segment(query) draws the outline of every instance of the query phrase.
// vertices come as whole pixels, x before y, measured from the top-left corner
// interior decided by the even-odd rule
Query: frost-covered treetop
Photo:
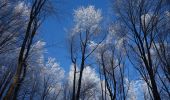
[[[101,12],[101,10],[97,9],[96,10],[94,6],[87,6],[89,7],[84,8],[86,7],[81,7],[74,11],[74,21],[76,24],[74,28],[74,31],[77,32],[84,31],[88,29],[90,32],[93,32],[98,26],[102,19]]]
[[[27,16],[28,18],[30,10],[29,8],[29,4],[27,4],[23,1],[19,1],[16,5],[14,9],[15,11],[15,13],[21,13],[22,11],[22,16],[26,16],[25,17]]]

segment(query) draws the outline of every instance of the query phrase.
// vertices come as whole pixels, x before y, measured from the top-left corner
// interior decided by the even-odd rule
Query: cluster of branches
[[[71,38],[69,42],[70,44],[71,60],[74,66],[74,76],[73,83],[72,100],[79,100],[81,95],[81,86],[82,74],[84,69],[89,63],[93,61],[92,59],[96,58],[96,57],[90,57],[93,53],[97,52],[97,61],[99,68],[99,72],[101,81],[102,99],[104,100],[109,99],[113,100],[117,99],[122,100],[120,99],[126,100],[128,97],[128,93],[129,89],[128,88],[130,83],[125,83],[125,78],[127,77],[125,74],[125,62],[129,62],[126,60],[129,60],[134,67],[139,73],[142,80],[146,82],[150,96],[148,98],[144,93],[144,99],[151,99],[158,100],[170,98],[170,86],[169,88],[170,83],[169,78],[170,72],[169,67],[170,69],[169,63],[170,59],[169,58],[169,38],[170,40],[169,33],[169,19],[170,15],[169,8],[169,0],[113,0],[113,7],[116,14],[115,18],[117,23],[113,25],[114,29],[115,29],[113,34],[118,34],[118,37],[123,41],[127,40],[123,44],[121,48],[124,48],[125,55],[122,55],[123,50],[121,49],[117,50],[117,44],[112,43],[107,46],[102,46],[105,45],[102,39],[102,42],[95,43],[95,45],[90,51],[88,47],[91,41],[94,42],[95,40],[93,37],[97,38],[95,34],[99,35],[99,31],[91,31],[92,25],[84,28],[86,29],[82,31],[81,30],[76,33],[80,33],[76,35],[71,34]],[[76,73],[80,73],[79,79],[77,84],[76,81]],[[78,71],[76,66],[80,66],[80,69]],[[119,26],[120,29],[118,30],[116,26]],[[79,50],[76,48],[82,48]],[[76,88],[76,84],[78,85]]]
[[[28,97],[28,93],[31,100],[35,95],[38,84],[37,80],[35,80],[36,78],[32,79],[28,79],[27,75],[28,76],[33,77],[37,77],[39,76],[34,76],[32,72],[31,72],[30,67],[32,67],[30,61],[29,61],[32,55],[30,54],[35,54],[34,56],[36,56],[35,50],[34,50],[33,46],[34,42],[34,38],[37,33],[37,31],[43,21],[47,15],[50,8],[48,5],[49,4],[49,0],[19,0],[21,1],[15,0],[4,0],[0,1],[0,52],[1,60],[0,67],[1,71],[0,88],[0,99],[9,100],[15,100],[19,98],[20,96],[23,100],[24,97]],[[49,78],[46,77],[48,76],[44,76],[44,80],[41,82],[44,82],[43,87],[40,89],[44,91],[40,94],[43,100],[44,99],[45,99],[50,90]],[[31,92],[29,94],[28,92],[27,85],[28,87]],[[21,91],[24,91],[21,96]],[[40,41],[38,43],[41,45]],[[7,62],[5,58],[9,59],[7,60]],[[34,46],[38,46],[40,45],[36,45]],[[37,51],[40,52],[41,50]]]
[[[100,27],[102,18],[100,10],[96,10],[93,5],[86,8],[82,7],[74,11],[74,16],[75,26],[71,29],[68,40],[69,44],[70,58],[73,66],[71,76],[72,85],[69,80],[63,81],[63,84],[59,84],[56,80],[58,76],[62,76],[64,75],[53,69],[48,71],[46,70],[50,65],[54,68],[58,65],[50,58],[46,68],[39,67],[44,65],[37,61],[34,69],[30,62],[30,57],[34,50],[33,49],[34,39],[37,33],[38,29],[48,13],[47,11],[50,9],[49,0],[24,0],[19,2],[28,2],[28,10],[25,15],[26,10],[21,7],[26,6],[22,3],[18,6],[24,10],[17,10],[16,4],[17,0],[4,0],[0,2],[0,73],[0,99],[8,100],[25,99],[40,99],[45,100],[45,99],[82,100],[92,99],[113,100],[117,100],[136,99],[132,95],[130,78],[128,75],[128,68],[133,68],[128,64],[131,63],[140,75],[139,78],[146,83],[149,96],[144,93],[143,96],[144,99],[158,100],[170,98],[170,30],[170,2],[167,0],[113,0],[113,6],[115,15],[113,24],[106,29]],[[98,71],[99,81],[93,73],[94,80],[84,73],[88,70],[92,76],[91,67],[94,67]],[[4,59],[6,55],[12,57],[7,57],[8,60]],[[32,60],[40,60],[40,58],[36,58]],[[86,75],[86,80],[84,81],[85,77]]]
[[[169,81],[169,67],[170,69],[169,62],[169,30],[169,15],[166,14],[169,13],[169,1],[167,0],[136,0],[138,1],[130,0],[122,0],[120,1],[115,1],[115,11],[118,15],[118,20],[125,26],[127,34],[127,38],[129,41],[127,46],[125,47],[127,52],[127,55],[130,61],[138,71],[140,74],[143,80],[146,82],[150,92],[150,97],[155,100],[159,100],[170,97],[169,92],[170,94]]]

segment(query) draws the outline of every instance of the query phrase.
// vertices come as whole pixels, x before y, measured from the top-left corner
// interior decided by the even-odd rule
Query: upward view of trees
[[[61,13],[56,13],[57,8],[55,2],[61,0],[1,0],[0,3],[0,100],[169,100],[170,96],[170,0],[111,0],[109,8],[109,23],[101,8],[97,8],[93,5],[79,7],[73,10],[73,22],[66,32],[67,36],[67,41],[68,60],[67,64],[71,61],[71,65],[67,67],[68,71],[59,64],[55,58],[49,57],[45,54],[48,48],[45,48],[48,41],[42,41],[38,35],[42,31],[40,27],[43,26],[43,22],[50,16],[54,14],[56,15]],[[57,56],[59,54],[52,54]]]

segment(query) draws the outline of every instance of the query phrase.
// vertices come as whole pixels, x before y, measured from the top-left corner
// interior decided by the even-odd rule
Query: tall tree
[[[87,8],[81,7],[74,11],[74,19],[75,25],[73,28],[69,38],[71,45],[70,44],[71,58],[72,62],[75,66],[74,71],[75,69],[75,73],[77,72],[76,67],[77,65],[80,66],[80,71],[79,69],[80,74],[78,78],[77,89],[77,91],[75,91],[75,83],[74,86],[73,91],[73,95],[72,99],[74,100],[78,100],[80,99],[80,95],[82,84],[81,85],[83,75],[83,71],[85,67],[86,65],[87,67],[87,62],[86,64],[87,59],[93,52],[97,47],[97,45],[95,49],[94,49],[90,51],[88,46],[91,40],[95,39],[99,33],[99,25],[101,21],[102,17],[101,15],[101,11],[94,8],[94,6],[88,6]],[[75,80],[77,78],[73,78],[75,82]],[[76,74],[73,75],[76,77]],[[99,44],[101,42],[100,40]],[[79,60],[80,62],[80,63],[78,62]],[[78,49],[79,48],[81,49]]]
[[[159,70],[158,71],[157,61],[152,54],[153,48],[153,46],[155,42],[157,43],[156,37],[157,37],[159,33],[158,31],[160,27],[161,24],[164,23],[163,19],[165,15],[165,11],[168,9],[164,5],[166,0],[135,0],[137,1],[131,0],[116,0],[115,3],[114,8],[116,12],[118,20],[123,23],[127,33],[127,37],[129,41],[126,50],[131,62],[135,67],[141,75],[146,82],[152,93],[154,100],[159,100],[161,99],[161,95],[159,91],[160,88],[157,79],[157,74]]]
[[[117,23],[108,28],[108,33],[106,38],[98,47],[94,53],[94,57],[95,57],[97,62],[99,66],[99,71],[101,82],[102,94],[102,99],[104,99],[104,100],[109,98],[112,100],[118,99],[123,100],[124,100],[128,97],[126,96],[128,92],[129,83],[125,82],[125,80],[126,78],[127,80],[128,76],[125,77],[125,55],[125,51],[123,48],[124,42],[126,42],[126,39],[123,38],[123,33],[119,32],[121,31],[123,32],[121,28],[123,28]],[[92,43],[91,44],[91,48],[93,49],[97,44],[94,42]]]
[[[30,13],[29,15],[29,19],[25,33],[24,39],[21,47],[19,55],[18,62],[15,74],[13,77],[13,79],[5,96],[4,99],[8,100],[9,99],[16,99],[17,94],[21,84],[20,83],[24,80],[26,72],[26,68],[27,64],[26,62],[30,49],[31,45],[33,41],[33,39],[41,22],[44,18],[44,14],[42,13],[44,13],[43,9],[45,5],[47,2],[47,0],[34,0],[30,2],[32,3]]]
[[[1,58],[0,65],[1,71],[4,71],[1,73],[0,90],[0,98],[4,92],[9,84],[11,80],[14,73],[14,71],[16,67],[16,60],[14,59],[18,58],[18,50],[19,46],[21,43],[21,37],[23,37],[22,31],[23,32],[24,32],[24,28],[26,25],[21,24],[28,21],[27,20],[28,16],[27,15],[28,9],[27,5],[24,4],[24,2],[9,0],[8,1],[4,0],[2,1],[0,1],[0,38],[0,60]]]

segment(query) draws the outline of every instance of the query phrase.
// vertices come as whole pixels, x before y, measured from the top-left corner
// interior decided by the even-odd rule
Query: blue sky
[[[73,11],[78,8],[82,6],[94,5],[96,9],[101,9],[103,17],[107,19],[108,11],[110,8],[109,4],[109,0],[64,0],[60,0],[59,4],[57,5],[60,5],[59,11],[59,15],[56,17],[57,16],[48,17],[44,23],[41,28],[42,28],[40,32],[40,38],[42,38],[42,40],[46,42],[46,46],[47,52],[46,57],[52,57],[56,58],[57,62],[63,67],[65,71],[68,71],[71,63],[70,61],[69,54],[66,41],[68,34],[65,30],[71,28],[73,24]],[[57,6],[56,4],[55,6]]]
[[[66,29],[70,29],[74,24],[73,19],[73,11],[78,8],[82,6],[88,7],[86,6],[90,5],[94,5],[96,9],[100,9],[102,12],[103,19],[105,24],[103,25],[107,26],[107,24],[111,23],[111,20],[115,18],[110,15],[114,12],[109,13],[112,9],[111,7],[110,0],[64,0],[60,0],[60,1],[58,5],[55,5],[57,9],[57,6],[59,5],[59,12],[57,16],[58,17],[54,16],[48,17],[45,21],[40,30],[40,38],[44,41],[46,42],[46,48],[47,52],[45,55],[46,58],[51,57],[56,58],[56,60],[66,72],[68,72],[70,68],[71,61],[70,60],[69,53],[67,45],[67,38],[68,34],[66,31]],[[129,74],[131,77],[131,78],[135,79],[138,77],[133,77],[135,73],[135,76],[138,76],[135,70],[132,68],[130,63],[128,61]]]

